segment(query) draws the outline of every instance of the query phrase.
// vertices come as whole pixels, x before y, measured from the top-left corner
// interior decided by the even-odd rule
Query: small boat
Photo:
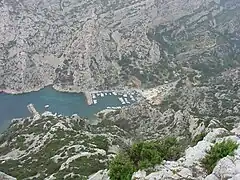
[[[92,94],[92,98],[95,99],[96,97],[96,95],[94,94]]]
[[[93,104],[97,104],[97,100],[93,100]]]
[[[107,96],[107,93],[104,93],[105,96]]]
[[[124,93],[123,97],[127,97],[129,95],[125,94]]]
[[[48,108],[49,108],[49,105],[46,105],[43,107]]]
[[[112,95],[111,91],[110,93],[109,91],[109,95]]]
[[[135,101],[137,100],[133,97],[135,96],[130,95],[130,99],[133,101]]]
[[[125,100],[121,97],[118,98],[121,103],[125,102],[123,101]]]
[[[124,99],[127,104],[131,104],[130,103],[127,98],[124,98]]]
[[[104,98],[104,94],[102,93],[100,93],[102,98],[103,96]]]
[[[116,96],[118,94],[116,92],[112,92],[112,94]]]

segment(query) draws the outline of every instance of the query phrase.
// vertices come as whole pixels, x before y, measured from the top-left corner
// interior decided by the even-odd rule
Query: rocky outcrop
[[[202,179],[209,180],[219,180],[223,179],[232,180],[236,180],[239,178],[240,154],[240,138],[235,135],[231,135],[229,131],[223,128],[214,129],[205,136],[203,140],[198,142],[196,146],[187,148],[185,151],[185,155],[176,161],[165,161],[160,165],[155,166],[152,170],[151,168],[147,170],[148,174],[144,170],[140,170],[134,173],[131,180],[204,180]],[[217,142],[219,142],[230,139],[238,143],[239,145],[238,149],[234,151],[234,156],[228,156],[219,160],[212,173],[208,176],[204,168],[202,168],[200,161],[204,158],[207,152],[210,148],[213,145]],[[91,177],[97,177],[102,180],[107,180],[110,178],[106,176],[106,170],[101,174],[102,171],[95,174]]]
[[[155,171],[146,176],[146,171],[141,171],[134,173],[132,179],[145,180],[165,180],[174,179],[178,180],[182,179],[201,180],[203,179],[208,180],[215,180],[226,179],[230,180],[237,179],[240,175],[239,167],[240,165],[240,146],[237,149],[234,156],[228,156],[223,158],[219,161],[211,174],[207,176],[206,172],[201,166],[200,161],[205,157],[206,153],[214,143],[223,141],[225,139],[230,139],[236,142],[240,145],[240,141],[240,138],[236,136],[227,136],[228,131],[225,129],[214,129],[212,132],[208,133],[206,137],[195,146],[188,148],[185,152],[185,156],[181,158],[177,161],[166,161],[161,165],[155,167]]]
[[[0,172],[0,179],[3,180],[16,180],[16,178],[10,176],[2,172]]]

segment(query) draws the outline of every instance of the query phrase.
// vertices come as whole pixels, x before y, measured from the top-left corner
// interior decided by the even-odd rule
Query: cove
[[[70,116],[73,114],[77,114],[82,117],[93,118],[96,113],[110,106],[116,107],[117,106],[123,106],[119,100],[118,101],[118,96],[105,96],[102,98],[98,97],[98,103],[90,106],[86,102],[85,97],[83,93],[76,93],[60,92],[55,90],[51,87],[46,87],[36,92],[32,92],[28,93],[14,95],[1,93],[0,96],[0,132],[6,129],[14,118],[20,118],[27,117],[31,115],[26,106],[31,103],[35,105],[34,106],[39,113],[43,113],[45,110],[45,105],[49,105],[48,111],[55,113],[61,114],[65,116]]]

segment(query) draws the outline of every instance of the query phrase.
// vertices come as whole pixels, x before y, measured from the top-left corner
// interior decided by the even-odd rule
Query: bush
[[[158,149],[158,144],[154,142],[141,142],[135,144],[130,148],[129,153],[130,158],[133,162],[136,168],[138,169],[142,169],[154,166],[155,165],[162,162],[163,159],[162,158],[161,154]]]
[[[175,137],[174,139],[170,137],[159,141],[157,141],[139,142],[134,144],[125,152],[121,153],[115,157],[115,159],[111,162],[110,167],[109,166],[110,171],[109,175],[111,180],[130,180],[133,172],[136,170],[140,169],[144,169],[155,166],[156,164],[160,164],[163,160],[174,160],[179,158],[181,154],[182,150],[182,149]]]
[[[224,140],[223,142],[217,143],[213,146],[211,148],[207,153],[207,155],[203,158],[201,162],[204,168],[207,170],[208,174],[212,173],[213,170],[219,160],[229,155],[232,156],[234,152],[234,150],[238,148],[238,144],[237,143],[232,141],[233,140]]]
[[[135,168],[132,161],[130,160],[129,156],[125,153],[121,153],[117,155],[111,163],[109,169],[109,175],[111,180],[131,180],[132,175],[136,169]]]

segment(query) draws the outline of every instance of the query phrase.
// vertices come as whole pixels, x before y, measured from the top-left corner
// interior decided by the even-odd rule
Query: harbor
[[[0,93],[0,112],[1,116],[0,123],[0,130],[6,128],[10,124],[12,119],[32,116],[33,115],[37,115],[36,111],[41,114],[48,111],[66,116],[70,116],[73,114],[78,114],[79,116],[91,119],[95,118],[95,114],[101,111],[106,109],[113,110],[117,110],[122,108],[139,102],[142,98],[142,93],[137,90],[121,90],[97,91],[93,91],[82,93],[68,93],[56,91],[56,90],[49,86],[42,89],[38,91],[21,94],[12,94]],[[26,108],[30,104],[34,104],[35,111],[32,105],[27,108]],[[87,102],[86,96],[89,100]],[[120,100],[122,97],[122,103]],[[130,104],[127,103],[130,102]]]
[[[84,93],[86,100],[86,101],[89,106],[98,104],[99,101],[101,101],[101,99],[111,96],[115,96],[118,100],[120,102],[121,106],[115,105],[117,106],[108,106],[107,109],[121,109],[122,106],[124,106],[132,104],[138,102],[141,98],[142,97],[140,92],[138,92],[135,90],[127,90],[129,91],[123,90],[119,90],[117,91],[102,91],[84,92]]]

